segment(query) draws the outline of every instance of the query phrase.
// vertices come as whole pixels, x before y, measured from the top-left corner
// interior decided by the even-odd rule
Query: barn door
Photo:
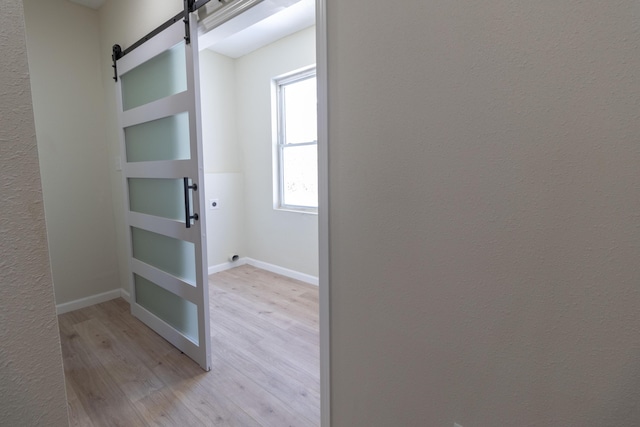
[[[203,164],[202,159],[197,38],[197,21],[190,12],[189,42],[185,36],[185,23],[180,19],[116,61],[117,93],[121,133],[121,149],[127,230],[129,246],[129,269],[131,310],[134,315],[194,360],[205,370],[210,370],[209,312]]]

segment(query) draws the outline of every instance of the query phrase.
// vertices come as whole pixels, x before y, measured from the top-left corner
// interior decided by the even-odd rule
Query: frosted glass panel
[[[121,76],[123,110],[128,110],[171,95],[187,90],[185,44],[181,42],[172,48],[158,55]]]
[[[126,162],[132,162],[178,160],[190,159],[190,146],[189,119],[188,112],[179,114],[125,128]]]
[[[130,209],[132,211],[166,218],[185,222],[184,197],[184,185],[182,179],[162,179],[140,178],[128,178],[129,187]]]
[[[195,264],[195,247],[193,243],[176,239],[134,227],[131,227],[132,237],[133,257],[192,284],[196,284]]]
[[[176,329],[193,341],[198,345],[198,327],[197,306],[148,280],[134,273],[135,289],[135,298],[137,303]]]

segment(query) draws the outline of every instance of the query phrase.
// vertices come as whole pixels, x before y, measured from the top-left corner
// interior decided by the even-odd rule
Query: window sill
[[[318,214],[317,209],[300,209],[285,207],[274,207],[275,212],[276,211],[293,213],[304,214],[316,215]]]

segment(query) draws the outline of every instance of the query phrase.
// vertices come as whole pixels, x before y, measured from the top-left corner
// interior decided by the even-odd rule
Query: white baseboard
[[[247,257],[243,257],[237,261],[224,263],[209,267],[208,272],[210,275],[243,265],[249,265],[287,277],[302,281],[313,285],[318,286],[319,282],[318,277],[313,276],[286,268]]]
[[[130,303],[130,293],[127,291],[123,289],[120,289],[121,295],[120,295],[126,302]]]
[[[298,280],[317,286],[319,285],[319,281],[318,277],[299,272],[272,264],[250,258],[242,258],[246,260],[246,264],[284,276]]]
[[[236,261],[232,262],[228,262],[208,267],[208,273],[209,275],[224,271],[243,265],[247,264],[247,258],[241,258]]]
[[[57,314],[61,314],[69,312],[118,298],[122,296],[122,289],[116,289],[111,291],[110,291],[91,296],[60,304],[56,305]]]
[[[261,261],[246,257],[234,262],[229,262],[208,267],[208,273],[213,274],[243,265],[249,264],[249,265],[287,277],[302,281],[313,285],[318,286],[319,282],[317,277]],[[121,297],[130,303],[130,296],[129,292],[123,289],[116,289],[107,292],[56,305],[57,314],[62,314],[87,307]]]

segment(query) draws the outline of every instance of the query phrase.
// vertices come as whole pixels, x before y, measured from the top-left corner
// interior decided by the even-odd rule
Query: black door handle
[[[197,191],[197,185],[195,182],[189,186],[188,177],[183,177],[184,193],[185,215],[185,220],[186,228],[191,228],[191,218],[197,221],[199,217],[197,213],[191,215],[190,210],[189,189],[192,189],[193,191]]]

